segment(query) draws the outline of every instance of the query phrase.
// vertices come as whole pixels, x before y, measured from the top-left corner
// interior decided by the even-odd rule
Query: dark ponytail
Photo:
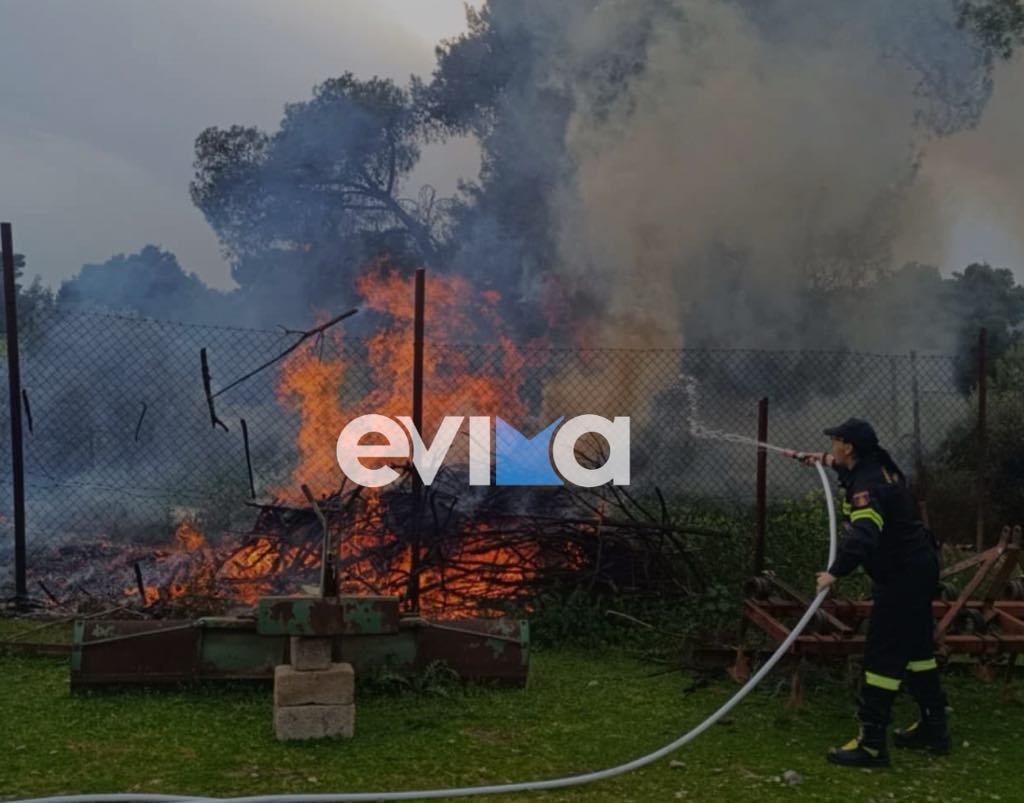
[[[885,470],[897,477],[900,484],[906,484],[906,476],[899,466],[895,462],[891,456],[886,450],[879,447],[878,451],[881,464]]]
[[[886,473],[892,476],[899,484],[906,485],[906,477],[904,473],[895,462],[891,455],[881,446],[876,445],[864,450],[862,457],[867,460],[878,463]]]

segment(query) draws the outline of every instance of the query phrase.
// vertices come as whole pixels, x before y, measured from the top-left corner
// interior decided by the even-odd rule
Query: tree
[[[991,505],[989,522],[997,527],[1003,523],[1020,521],[1024,513],[1024,406],[1020,403],[1024,390],[1024,342],[1018,339],[993,361],[992,377],[987,400],[987,433],[986,472],[989,479],[988,499]],[[965,536],[973,531],[979,459],[978,418],[978,394],[976,388],[970,395],[966,415],[950,429],[935,455],[937,470],[930,471],[930,505],[936,518],[947,523],[947,530],[959,531]]]
[[[13,258],[15,277],[16,302],[20,347],[26,350],[33,348],[46,325],[45,316],[53,307],[55,294],[48,288],[43,286],[40,277],[36,276],[26,289],[21,281],[27,263],[25,255],[16,252]],[[6,304],[0,304],[0,337],[6,332]]]
[[[62,283],[57,295],[58,304],[130,312],[146,316],[191,321],[215,321],[222,310],[223,294],[208,288],[194,273],[186,273],[180,266],[174,254],[148,244],[139,253],[128,255],[118,254],[101,264],[85,264],[77,276]]]
[[[576,61],[565,58],[572,39],[597,6],[592,0],[565,0],[556,4],[541,0],[489,0],[478,10],[467,8],[467,32],[437,46],[437,65],[428,83],[413,79],[414,102],[434,136],[449,137],[472,135],[482,152],[478,179],[463,183],[458,205],[454,209],[450,267],[482,286],[501,289],[504,315],[525,337],[545,334],[557,339],[559,322],[544,319],[544,302],[563,291],[554,272],[562,197],[556,189],[571,186],[575,160],[567,153],[567,124],[582,100],[590,113],[599,117],[630,90],[630,78],[640,73],[646,62],[648,46],[659,26],[673,22],[677,4],[663,0],[637,1],[635,12],[621,17],[615,47],[598,48]],[[579,296],[594,289],[572,287],[566,302],[577,307],[588,302]],[[594,91],[581,98],[577,93],[583,84]]]
[[[244,289],[268,280],[268,271],[279,274],[278,279],[305,281],[297,274],[312,273],[327,281],[352,254],[341,247],[374,232],[392,248],[398,235],[400,250],[414,252],[420,261],[430,263],[438,260],[439,246],[428,222],[432,197],[421,197],[419,204],[401,199],[398,192],[417,162],[425,133],[408,93],[388,79],[357,80],[350,72],[315,86],[311,100],[288,104],[278,131],[270,135],[252,127],[208,128],[196,140],[195,176],[190,186],[191,198],[215,230],[233,264],[234,277]]]
[[[1013,274],[1009,269],[992,267],[983,263],[974,263],[967,266],[962,273],[954,273],[950,284],[951,304],[960,328],[959,345],[956,360],[957,382],[960,389],[966,393],[977,384],[978,344],[978,332],[981,327],[987,328],[988,362],[990,369],[1020,336],[1018,328],[1024,319],[1024,287],[1017,285]]]
[[[1024,43],[1024,2],[1020,0],[958,0],[960,25],[974,31],[986,48],[1002,59],[1010,59],[1016,46]]]
[[[13,255],[13,263],[16,289],[20,289],[20,285],[17,281],[22,277],[26,262],[25,255],[15,252]],[[0,257],[1,259],[4,253],[0,250]]]

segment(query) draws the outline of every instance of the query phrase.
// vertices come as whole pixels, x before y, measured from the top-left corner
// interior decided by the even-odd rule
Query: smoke
[[[939,265],[948,270],[958,270],[970,262],[982,262],[1014,268],[1020,277],[1024,262],[1024,241],[1019,234],[1019,222],[1024,216],[1024,165],[1020,158],[1020,143],[1024,135],[1024,61],[1018,59],[1000,67],[991,101],[977,127],[954,136],[927,143],[920,175],[907,202],[925,206],[933,214],[926,220],[943,224],[937,237],[935,227],[905,228],[896,247],[898,254]]]
[[[939,236],[946,221],[925,194],[908,201],[926,144],[977,122],[990,92],[990,61],[968,32],[957,29],[953,5],[946,0],[847,3],[792,0],[753,3],[700,0],[645,0],[641,2],[574,3],[560,8],[560,22],[527,3],[516,22],[529,28],[542,53],[534,68],[538,90],[506,101],[505,113],[519,116],[521,130],[546,127],[549,111],[535,102],[543,91],[556,91],[568,99],[563,161],[547,201],[556,218],[552,267],[567,285],[596,300],[602,323],[595,342],[626,346],[719,344],[781,348],[808,347],[809,288],[861,287],[893,267],[893,243],[908,229],[922,242]],[[853,331],[843,345],[857,345]]]

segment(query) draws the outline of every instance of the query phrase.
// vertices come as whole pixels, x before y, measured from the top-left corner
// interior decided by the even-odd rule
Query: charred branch
[[[303,331],[295,331],[285,330],[285,334],[300,334],[299,338],[290,346],[278,355],[262,364],[258,367],[235,380],[211,395],[208,393],[212,410],[212,399],[239,385],[282,360],[311,338],[320,336],[333,326],[357,313],[359,309],[353,308],[312,329]],[[208,373],[203,375],[208,381]],[[205,356],[205,348],[202,352]]]

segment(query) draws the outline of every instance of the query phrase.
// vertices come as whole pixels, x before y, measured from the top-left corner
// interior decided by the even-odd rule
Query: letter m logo
[[[564,416],[558,418],[547,427],[532,438],[527,438],[498,416],[495,423],[495,479],[497,485],[562,485],[562,481],[552,467],[549,455],[549,446],[553,432],[562,421]]]

